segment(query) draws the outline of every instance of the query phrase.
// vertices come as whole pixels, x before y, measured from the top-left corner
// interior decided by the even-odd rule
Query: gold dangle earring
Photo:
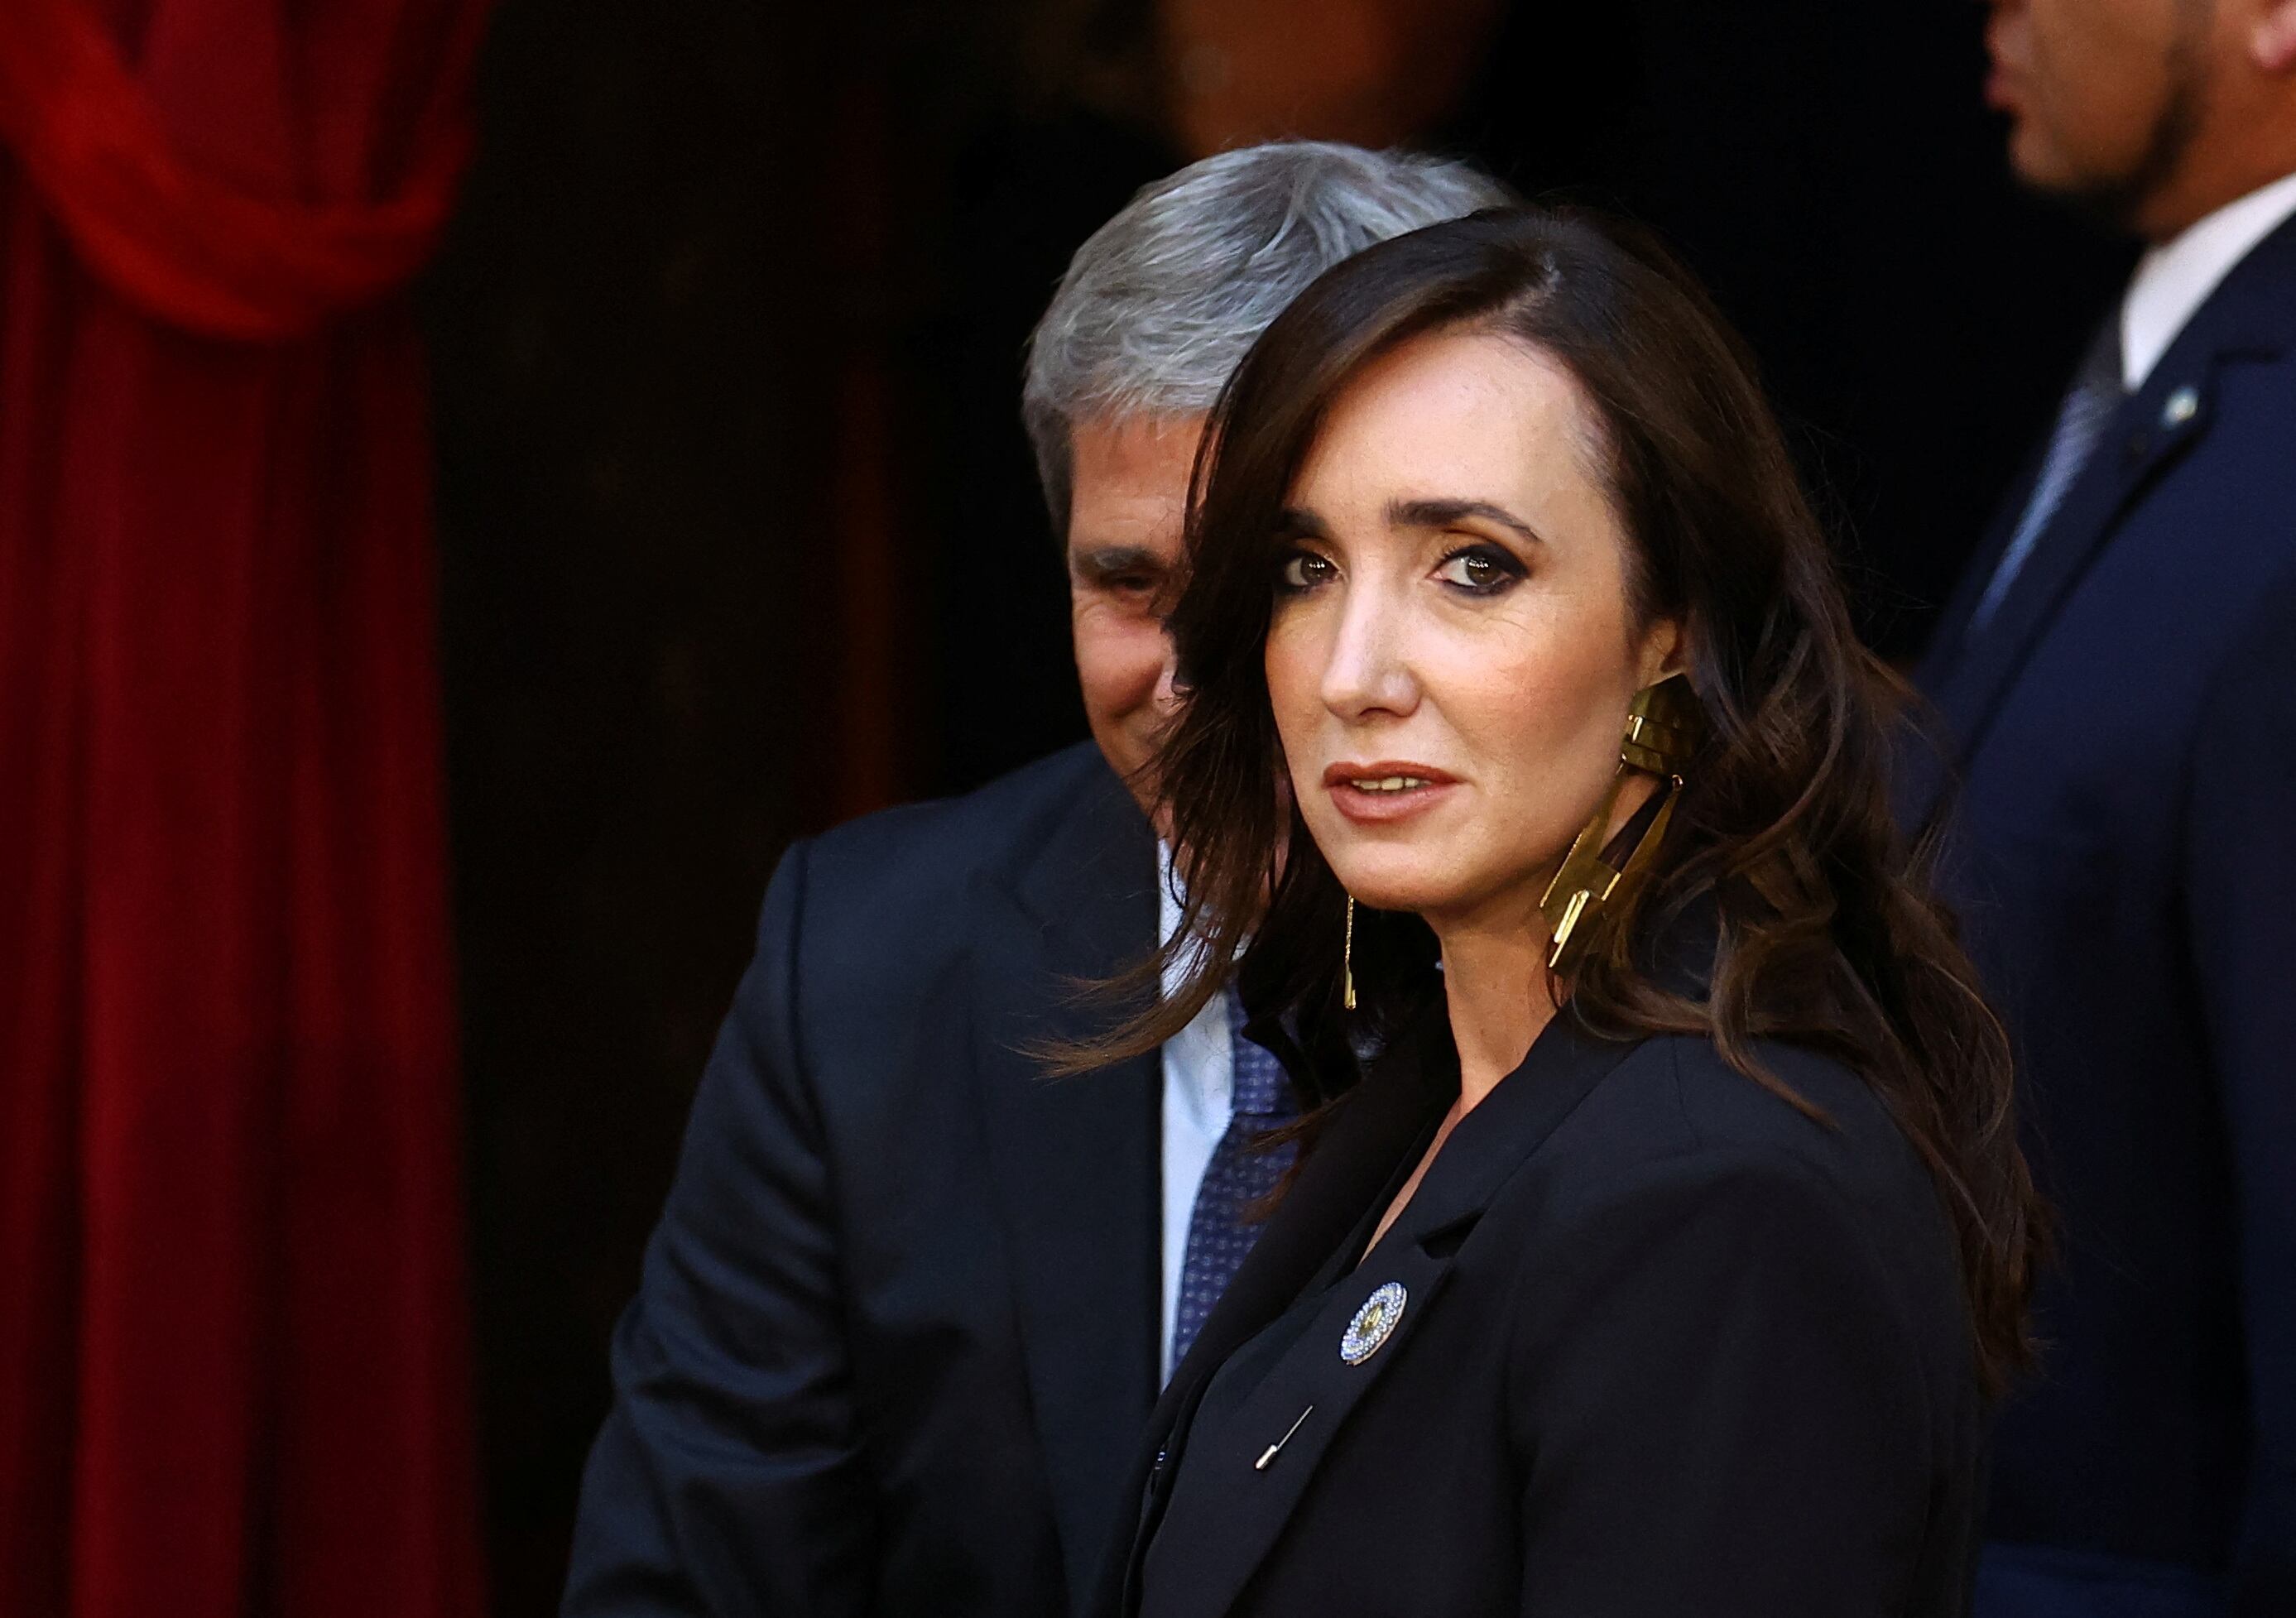
[[[1343,1008],[1351,1011],[1357,1008],[1357,997],[1352,971],[1352,935],[1355,909],[1355,902],[1351,894],[1347,897],[1343,938]]]
[[[1566,972],[1583,957],[1596,921],[1606,912],[1625,908],[1638,890],[1659,848],[1685,783],[1681,773],[1703,741],[1706,728],[1703,710],[1686,675],[1676,674],[1640,690],[1630,703],[1617,774],[1589,823],[1578,835],[1540,904],[1553,931],[1549,968]],[[1616,801],[1630,774],[1657,776],[1661,783],[1653,797],[1612,840],[1608,832]],[[1611,844],[1632,836],[1631,845],[1614,857]]]

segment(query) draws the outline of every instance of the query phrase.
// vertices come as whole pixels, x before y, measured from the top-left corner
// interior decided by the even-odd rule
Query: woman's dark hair
[[[1188,582],[1170,618],[1185,696],[1157,769],[1176,846],[1185,850],[1185,926],[1130,988],[1185,960],[1194,965],[1182,988],[1139,1014],[1093,1053],[1098,1059],[1153,1048],[1186,1024],[1237,967],[1298,1030],[1339,1028],[1343,894],[1287,793],[1263,665],[1286,497],[1331,402],[1369,360],[1423,333],[1488,332],[1529,346],[1571,374],[1597,420],[1609,491],[1632,545],[1628,577],[1637,622],[1669,616],[1685,627],[1690,677],[1710,726],[1645,891],[1628,912],[1606,919],[1568,987],[1568,1012],[1607,1037],[1702,1034],[1740,1072],[1815,1117],[1820,1113],[1758,1061],[1754,1041],[1772,1038],[1826,1050],[1865,1076],[1928,1165],[1956,1234],[1981,1378],[1996,1390],[2030,1358],[2024,1316],[2044,1220],[2013,1128],[2010,1047],[1930,881],[1927,847],[1898,835],[1887,793],[1894,720],[1908,694],[1856,637],[1828,547],[1744,349],[1689,275],[1639,230],[1579,212],[1531,209],[1489,211],[1390,239],[1328,270],[1256,342],[1214,409],[1191,489]],[[1355,931],[1361,1017],[1392,1026],[1427,981],[1398,962],[1427,941],[1423,923],[1358,912]],[[1711,928],[1711,977],[1689,991],[1658,960],[1684,927]]]

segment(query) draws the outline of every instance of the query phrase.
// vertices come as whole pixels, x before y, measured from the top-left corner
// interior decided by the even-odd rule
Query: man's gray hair
[[[1209,410],[1249,347],[1285,307],[1327,267],[1383,239],[1513,200],[1500,184],[1464,163],[1329,143],[1277,142],[1221,152],[1147,186],[1078,250],[1029,341],[1021,407],[1056,530],[1066,530],[1071,489],[1071,435],[1078,423],[1095,419],[1192,416]]]

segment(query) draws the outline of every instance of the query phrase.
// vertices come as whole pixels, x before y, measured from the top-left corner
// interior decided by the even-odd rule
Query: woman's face
[[[1546,885],[1614,775],[1628,705],[1637,689],[1672,670],[1681,636],[1672,622],[1635,623],[1628,598],[1628,543],[1600,478],[1596,422],[1570,374],[1526,345],[1488,333],[1435,333],[1407,341],[1367,366],[1336,397],[1292,486],[1265,663],[1267,685],[1294,791],[1309,830],[1341,883],[1361,903],[1422,914],[1436,925],[1532,925]]]

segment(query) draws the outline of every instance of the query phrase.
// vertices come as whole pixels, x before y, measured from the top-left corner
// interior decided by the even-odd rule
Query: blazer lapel
[[[1153,1489],[1133,1562],[1153,1553],[1148,1540],[1167,1532],[1187,1549],[1187,1575],[1158,1601],[1155,1618],[1218,1618],[1231,1609],[1276,1540],[1340,1433],[1378,1382],[1403,1359],[1444,1292],[1464,1231],[1578,1105],[1635,1046],[1594,1039],[1566,1009],[1541,1035],[1520,1067],[1456,1128],[1396,1227],[1357,1265],[1349,1237],[1368,1230],[1457,1093],[1456,1060],[1439,1005],[1432,1029],[1416,1028],[1385,1094],[1365,1109],[1347,1138],[1332,1133],[1337,1168],[1313,1187],[1305,1170],[1293,1195],[1310,1194],[1296,1231],[1289,1199],[1260,1247],[1281,1242],[1260,1274],[1251,1275],[1256,1252],[1205,1328],[1230,1338],[1212,1357],[1189,1356],[1190,1385],[1168,1398],[1191,1488],[1158,1523],[1160,1498]],[[1277,1297],[1283,1281],[1305,1270],[1304,1285],[1330,1290],[1219,1432],[1198,1439],[1185,1430],[1212,1373],[1239,1345],[1292,1304],[1300,1287]],[[1341,1350],[1349,1326],[1375,1294],[1392,1285],[1402,1293],[1402,1313],[1374,1351],[1352,1364]]]
[[[1282,1315],[1324,1271],[1385,1189],[1390,1192],[1457,1093],[1456,1067],[1439,996],[1437,1005],[1372,1064],[1361,1084],[1341,1099],[1267,1226],[1209,1317],[1154,1407],[1122,1498],[1137,1505],[1127,1522],[1131,1543],[1105,1563],[1090,1611],[1100,1618],[1138,1611],[1141,1562],[1159,1521],[1173,1474],[1168,1443],[1173,1433],[1185,1431],[1208,1382],[1233,1351]]]
[[[2290,341],[2290,283],[2296,281],[2296,220],[2283,224],[2232,270],[2101,433],[2095,449],[1987,627],[1973,634],[1941,669],[1932,695],[1950,730],[1956,759],[1966,762],[1980,747],[2001,703],[2046,629],[2138,496],[2203,437],[2210,420],[2217,365],[2243,353],[2276,354]]]
[[[1048,1078],[1030,1049],[1042,1041],[1081,1039],[1105,1031],[1111,1014],[1081,997],[1079,984],[1106,977],[1144,957],[1157,941],[1153,836],[1112,774],[1101,792],[1065,819],[1029,866],[983,896],[988,920],[974,965],[975,1048],[990,1170],[1010,1254],[1023,1360],[1071,1591],[1081,1596],[1103,1553],[1135,1436],[1156,1394],[1160,1304],[1160,1064],[1154,1054],[1076,1077]]]
[[[1230,1612],[1275,1541],[1349,1417],[1391,1368],[1402,1361],[1447,1280],[1455,1261],[1452,1249],[1434,1257],[1413,1242],[1350,1273],[1329,1292],[1278,1361],[1218,1433],[1189,1439],[1183,1463],[1190,1474],[1190,1490],[1177,1499],[1158,1531],[1186,1562],[1184,1576],[1163,1581],[1153,1618],[1219,1618]],[[1401,1289],[1401,1313],[1369,1355],[1352,1364],[1341,1351],[1352,1322],[1389,1288]]]
[[[1281,1315],[1332,1265],[1341,1247],[1374,1203],[1398,1187],[1458,1092],[1456,1064],[1439,996],[1344,1101],[1306,1160],[1283,1202],[1210,1314],[1185,1359],[1175,1370],[1171,1388],[1181,1392],[1218,1368],[1234,1351]]]

